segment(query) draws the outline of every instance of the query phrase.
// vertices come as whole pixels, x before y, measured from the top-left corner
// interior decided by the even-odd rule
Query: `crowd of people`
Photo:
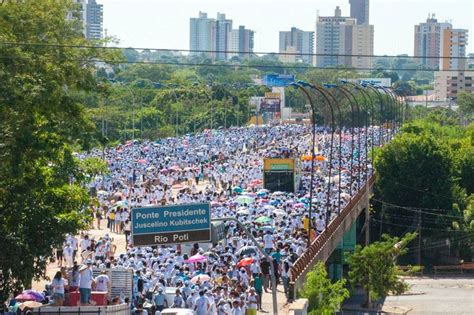
[[[271,291],[271,267],[274,267],[277,284],[282,284],[286,297],[290,300],[289,279],[292,265],[305,250],[309,243],[308,234],[313,240],[348,202],[364,183],[372,166],[365,163],[372,139],[378,144],[379,128],[356,129],[352,138],[350,130],[341,130],[341,140],[334,132],[334,146],[330,146],[331,132],[325,128],[317,128],[316,147],[318,158],[315,162],[313,189],[313,216],[308,218],[311,160],[305,159],[300,164],[294,192],[271,192],[263,188],[263,157],[290,157],[300,161],[302,156],[311,156],[311,128],[303,125],[282,125],[207,131],[194,135],[150,141],[133,141],[104,151],[110,173],[93,178],[89,188],[97,197],[100,204],[93,209],[97,224],[105,219],[110,233],[123,234],[127,245],[126,252],[117,252],[112,238],[107,234],[99,240],[93,240],[85,234],[78,240],[72,236],[67,237],[64,248],[57,249],[58,263],[78,272],[69,274],[69,282],[81,291],[81,303],[88,304],[91,288],[97,289],[98,279],[94,279],[89,271],[92,266],[105,270],[109,268],[131,268],[135,274],[131,307],[139,312],[156,314],[168,307],[188,308],[199,314],[253,314],[262,309],[262,295]],[[225,222],[226,237],[216,243],[151,247],[134,247],[130,235],[130,209],[139,206],[181,204],[210,203],[213,217],[234,217],[243,223],[269,256],[262,255],[252,242],[250,237],[233,222]],[[79,155],[83,159],[91,156],[102,157],[102,150]],[[63,288],[59,283],[56,297],[60,301],[64,293]],[[174,292],[171,303],[167,296],[170,289]],[[110,281],[106,280],[108,285],[100,287],[106,291],[110,289]]]

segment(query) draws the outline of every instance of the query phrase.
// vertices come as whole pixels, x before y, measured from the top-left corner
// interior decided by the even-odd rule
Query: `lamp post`
[[[351,126],[351,148],[350,169],[350,177],[351,179],[349,189],[349,193],[351,200],[352,198],[352,190],[354,174],[353,169],[353,164],[354,157],[353,159],[354,145],[354,112],[355,112],[354,108],[354,104],[349,94],[352,95],[351,93],[348,93],[346,89],[339,86],[335,84],[325,84],[325,87],[330,88],[336,89],[337,90],[347,99],[351,109],[351,119],[352,117]],[[341,175],[341,165],[339,165],[340,173]],[[360,147],[359,145],[359,149],[360,151]]]
[[[374,92],[377,96],[379,102],[380,108],[380,117],[379,136],[378,145],[381,146],[384,144],[383,128],[384,120],[384,114],[385,116],[384,109],[384,101],[382,96],[378,90],[371,85],[367,84],[365,84],[361,85],[369,89]]]
[[[325,89],[316,85],[312,84],[302,81],[298,81],[298,83],[310,88],[315,91],[324,98],[330,110],[331,120],[331,134],[329,159],[328,176],[328,191],[326,203],[326,216],[325,214],[326,222],[326,228],[329,222],[329,218],[328,213],[331,213],[330,209],[331,205],[330,203],[331,181],[331,176],[333,151],[334,137],[335,126],[334,111],[334,104],[338,107],[339,114],[340,112],[337,102],[333,104],[330,99],[331,97],[334,101],[334,98],[331,93],[330,93]],[[311,171],[314,172],[314,166]],[[313,148],[314,151],[314,145]]]
[[[339,167],[338,178],[338,203],[337,210],[339,215],[341,208],[341,179],[342,171],[340,167],[342,163],[342,137],[343,119],[341,109],[337,100],[331,92],[327,89],[317,85],[313,83],[312,87],[314,90],[325,95],[333,101],[333,105],[335,105],[338,114],[339,120],[338,137],[339,141],[338,152],[338,163]],[[328,201],[330,197],[330,180],[329,180],[328,193],[328,197],[327,195]],[[329,218],[326,218],[326,228],[329,223]],[[332,156],[330,162],[330,166],[332,166]],[[331,178],[331,173],[329,173],[329,179]],[[329,206],[329,201],[328,202],[328,208]],[[332,147],[331,150],[332,153]]]
[[[342,86],[336,86],[336,88],[343,92],[347,96],[351,96],[354,102],[355,107],[357,111],[357,119],[355,123],[356,124],[357,132],[357,140],[358,156],[357,160],[358,166],[357,179],[356,183],[357,187],[357,191],[359,188],[359,181],[361,177],[361,157],[360,159],[361,154],[360,131],[361,126],[360,119],[360,107],[356,97],[350,90]],[[353,149],[355,127],[352,131],[351,134],[351,146]],[[353,163],[353,152],[351,155],[351,163]],[[352,126],[354,126],[354,118],[351,119],[353,119]],[[351,171],[351,177],[353,176],[352,172],[352,168]],[[350,108],[353,110],[354,107]],[[350,97],[347,98],[350,100]],[[351,198],[352,200],[352,195]]]
[[[365,118],[365,161],[366,181],[368,181],[368,142],[369,126],[374,124],[374,118],[373,101],[369,94],[359,85],[353,83],[346,80],[341,80],[341,83],[353,86],[354,89],[362,95],[364,99],[364,103],[366,111]],[[371,145],[373,148],[373,132],[371,135]],[[371,118],[371,122],[369,124],[369,113]],[[372,162],[373,160],[373,150],[371,150],[372,154]],[[370,104],[370,109],[368,108]]]
[[[309,196],[310,200],[308,212],[309,217],[308,228],[308,248],[311,244],[312,222],[313,192],[314,170],[315,149],[316,135],[315,127],[316,123],[315,120],[315,116],[316,110],[310,95],[306,88],[302,84],[293,82],[291,85],[296,88],[300,89],[306,96],[311,107],[312,117],[311,124],[312,132],[311,165],[310,185],[309,190],[310,188]]]
[[[386,89],[386,88],[380,85],[374,85],[376,84],[372,85],[377,89],[382,91],[385,96],[387,100],[387,104],[389,109],[387,112],[388,123],[389,122],[387,127],[391,129],[387,131],[387,140],[386,142],[393,137],[394,128],[393,127],[394,123],[395,109],[395,104],[394,100],[392,96]]]

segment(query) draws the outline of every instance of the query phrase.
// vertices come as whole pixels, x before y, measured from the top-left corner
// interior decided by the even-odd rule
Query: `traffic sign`
[[[134,208],[131,213],[132,233],[132,241],[134,246],[148,246],[169,244],[173,244],[207,242],[211,241],[211,225],[210,206],[207,202],[203,204],[192,204],[151,207]]]

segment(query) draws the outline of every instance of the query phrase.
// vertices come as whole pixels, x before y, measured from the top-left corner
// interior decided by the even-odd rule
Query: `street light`
[[[365,84],[365,82],[362,86],[369,89],[374,92],[377,96],[379,102],[380,108],[380,117],[379,136],[378,145],[381,146],[384,144],[383,128],[384,120],[384,101],[382,96],[378,90],[370,84]]]
[[[338,137],[339,141],[338,151],[338,163],[339,167],[338,178],[338,198],[337,213],[339,216],[341,209],[341,180],[342,170],[340,166],[342,163],[342,138],[343,118],[341,109],[337,100],[334,96],[329,90],[323,87],[315,84],[311,86],[313,90],[326,95],[330,99],[331,99],[336,107],[339,119]],[[328,194],[327,198],[329,200],[330,196],[331,188],[329,183],[328,190]],[[329,218],[326,218],[326,228],[329,223]],[[332,166],[332,156],[330,162],[330,166]],[[331,172],[329,172],[329,179],[331,176]],[[328,202],[328,208],[329,206],[329,201]]]
[[[302,81],[298,81],[297,83],[293,82],[291,85],[300,89],[305,93],[311,106],[312,118],[312,134],[313,138],[311,152],[311,166],[310,187],[310,191],[309,218],[309,229],[308,234],[311,235],[312,216],[313,202],[314,161],[316,156],[315,150],[316,140],[316,109],[314,105],[310,95],[304,87],[314,88],[316,90],[320,92],[323,97],[326,101],[330,109],[331,115],[331,144],[329,154],[329,169],[328,173],[329,178],[328,183],[328,194],[326,204],[326,227],[328,223],[328,213],[330,213],[330,203],[331,181],[332,157],[333,148],[334,144],[334,131],[335,127],[334,120],[334,109],[328,97],[325,93],[321,92],[319,88],[309,83]],[[311,237],[309,241],[311,243]]]
[[[368,141],[369,125],[370,125],[374,125],[374,118],[373,101],[369,93],[362,88],[362,86],[353,83],[346,80],[341,80],[341,83],[353,86],[354,89],[361,94],[364,99],[365,111],[366,109],[365,118],[365,161],[366,181],[368,181]],[[371,152],[372,156],[371,160],[373,161],[373,144],[374,140],[373,137],[373,133],[371,133],[371,144],[372,148]],[[371,120],[370,124],[369,124],[369,115],[370,113]],[[370,109],[368,108],[370,104]]]
[[[350,173],[351,179],[350,183],[349,190],[350,199],[352,199],[352,188],[354,175],[353,166],[353,160],[354,160],[353,156],[354,148],[354,126],[355,122],[354,115],[355,109],[354,111],[355,106],[353,105],[357,105],[358,116],[360,116],[360,111],[357,102],[353,103],[351,97],[348,95],[355,96],[346,89],[335,84],[325,84],[324,86],[328,88],[332,88],[337,90],[347,99],[351,109],[351,115],[352,119],[351,124],[351,150],[350,169]],[[359,153],[359,169],[358,178],[360,175],[360,140],[358,147]],[[339,165],[339,169],[342,167]]]

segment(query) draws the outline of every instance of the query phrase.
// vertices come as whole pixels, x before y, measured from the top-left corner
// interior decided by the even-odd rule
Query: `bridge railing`
[[[364,185],[359,191],[351,200],[336,218],[330,222],[325,230],[320,234],[316,238],[306,250],[296,261],[290,271],[290,282],[295,283],[300,277],[304,275],[307,268],[311,266],[313,261],[325,244],[335,232],[345,219],[366,194],[367,185]],[[375,176],[372,175],[369,179],[369,188],[375,182]]]

